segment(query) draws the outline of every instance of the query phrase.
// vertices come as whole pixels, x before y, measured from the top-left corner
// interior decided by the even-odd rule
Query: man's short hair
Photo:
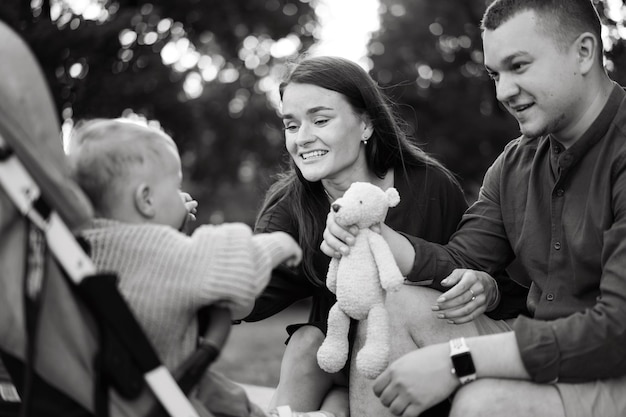
[[[591,0],[494,0],[484,13],[481,25],[482,30],[494,30],[518,14],[527,11],[534,11],[539,18],[540,24],[548,35],[552,36],[558,45],[564,48],[568,47],[574,39],[584,32],[590,32],[596,36],[602,53],[601,23],[598,13]]]

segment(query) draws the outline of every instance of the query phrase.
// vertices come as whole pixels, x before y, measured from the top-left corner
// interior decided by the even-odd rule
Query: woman
[[[389,212],[381,231],[392,247],[400,245],[405,238],[392,230],[420,237],[435,242],[445,243],[454,231],[467,206],[460,186],[452,174],[408,139],[393,113],[391,104],[368,74],[358,65],[346,59],[335,57],[310,57],[298,63],[280,87],[286,148],[291,158],[291,165],[269,189],[256,223],[255,232],[286,231],[298,241],[303,250],[303,263],[296,269],[282,268],[276,269],[269,284],[246,321],[257,321],[277,313],[299,300],[312,297],[312,305],[308,323],[288,326],[290,336],[281,367],[280,381],[271,405],[288,404],[292,409],[304,411],[323,409],[331,416],[349,415],[346,385],[348,372],[343,371],[333,375],[327,374],[317,366],[316,353],[324,338],[328,313],[336,298],[326,287],[325,279],[330,259],[319,250],[330,205],[355,181],[368,181],[384,189],[395,186],[401,197],[401,203]],[[403,273],[408,273],[406,266],[399,265]]]

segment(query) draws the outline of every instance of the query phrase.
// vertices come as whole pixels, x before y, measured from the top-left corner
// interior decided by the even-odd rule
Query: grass
[[[295,305],[272,317],[259,322],[238,324],[232,327],[230,335],[217,361],[212,365],[212,369],[222,373],[234,381],[246,384],[259,385],[267,387],[276,387],[279,377],[280,365],[285,348],[284,343],[288,336],[285,330],[287,325],[299,322],[305,322],[308,315],[309,303],[303,302]]]

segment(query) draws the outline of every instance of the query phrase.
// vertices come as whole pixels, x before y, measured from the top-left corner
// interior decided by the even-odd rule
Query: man
[[[457,232],[445,247],[410,237],[412,252],[405,244],[394,252],[397,257],[414,256],[413,270],[421,271],[421,278],[439,283],[456,266],[495,273],[516,259],[518,266],[512,277],[519,273],[532,280],[527,302],[532,317],[517,317],[509,331],[488,330],[483,323],[497,323],[482,316],[473,322],[476,328],[460,331],[469,338],[425,346],[398,358],[373,384],[374,393],[393,415],[414,416],[454,393],[451,416],[621,416],[626,415],[626,280],[626,93],[607,76],[602,64],[601,24],[590,0],[495,0],[486,11],[482,22],[485,66],[495,83],[497,98],[519,122],[522,136],[508,144],[486,174],[478,201],[466,212]],[[475,317],[477,298],[483,290],[490,300],[494,292],[485,281],[465,279],[479,274],[461,272],[464,278],[451,290],[458,301],[457,312],[439,296],[432,307],[442,319],[455,321],[461,309],[465,319]],[[345,248],[347,232],[329,220],[323,251],[330,256]],[[395,317],[416,326],[417,319],[406,308],[410,301],[401,299],[403,306]],[[414,305],[434,299],[427,288],[412,292]],[[458,282],[459,271],[450,275]],[[486,285],[468,285],[481,281]]]

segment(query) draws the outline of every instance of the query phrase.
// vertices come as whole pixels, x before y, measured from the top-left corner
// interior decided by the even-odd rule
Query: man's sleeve
[[[420,238],[407,236],[415,248],[415,262],[408,279],[418,284],[423,281],[432,281],[432,287],[441,288],[440,282],[456,268],[468,268],[493,273],[502,270],[514,257],[504,229],[500,203],[500,189],[504,152],[487,171],[477,201],[464,213],[458,228],[446,246],[428,242]]]

